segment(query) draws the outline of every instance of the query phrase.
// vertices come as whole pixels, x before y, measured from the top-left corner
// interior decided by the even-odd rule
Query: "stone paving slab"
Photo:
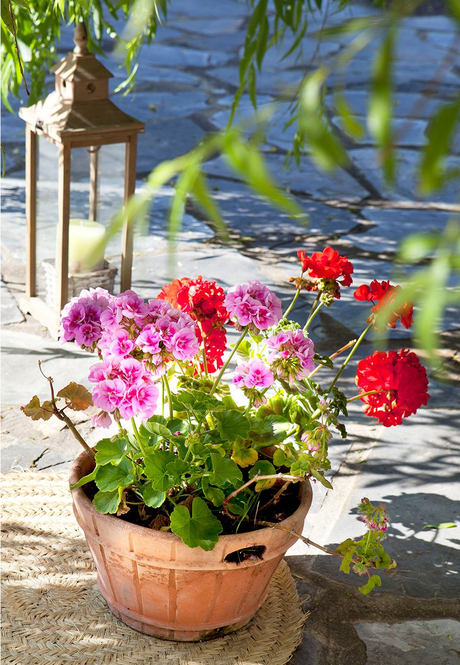
[[[210,177],[209,180],[214,198],[221,208],[225,221],[231,229],[237,230],[243,238],[257,239],[261,246],[276,246],[290,241],[288,237],[314,234],[331,235],[349,232],[357,223],[357,216],[345,209],[334,208],[316,201],[298,198],[297,202],[307,215],[309,220],[296,220],[270,206],[262,199],[256,195],[251,193],[244,184],[219,178]],[[213,170],[207,163],[205,170]]]
[[[428,120],[412,119],[409,122],[402,118],[394,118],[392,125],[394,130],[398,136],[398,145],[402,147],[424,147],[428,143],[426,133],[428,124]],[[359,138],[353,136],[347,135],[349,140],[355,145],[376,145],[376,141],[369,133],[366,123],[366,118],[361,116],[354,116],[354,118],[363,129],[363,136]],[[333,116],[332,121],[343,133],[347,134],[346,129],[341,118],[337,116]]]
[[[269,95],[280,94],[287,91],[292,87],[297,85],[300,81],[302,77],[299,72],[287,70],[288,71],[263,71],[257,78],[257,86],[258,92]],[[226,67],[219,67],[208,70],[208,75],[221,82],[229,85],[233,89],[238,88],[239,80],[238,67],[224,66]]]
[[[349,155],[352,161],[356,166],[385,198],[393,200],[419,201],[424,200],[416,190],[416,171],[419,167],[421,156],[419,150],[401,149],[397,150],[397,171],[394,188],[388,189],[378,166],[377,155],[374,149],[365,147],[350,150]],[[434,202],[453,203],[458,203],[458,189],[455,181],[450,180],[441,191],[432,194],[426,199]],[[451,168],[458,168],[460,161],[460,157],[453,156],[446,158],[446,167]]]
[[[3,279],[0,284],[0,305],[1,325],[7,325],[13,323],[20,323],[24,321],[24,316],[18,307],[16,301],[10,292]]]
[[[180,42],[185,45],[199,50],[212,51],[220,50],[223,52],[235,53],[244,43],[245,39],[245,32],[241,31],[237,33],[230,33],[215,35],[216,34],[197,35],[184,33],[180,38]],[[195,23],[199,24],[199,21],[193,22],[186,21],[190,31],[193,31]]]
[[[35,393],[41,399],[49,399],[49,390],[47,382],[39,371],[37,360],[41,360],[44,373],[59,378],[59,382],[65,385],[71,381],[82,382],[86,379],[89,367],[95,362],[93,358],[71,343],[62,346],[50,338],[42,338],[15,330],[11,331],[3,327],[1,339],[2,365],[1,383],[3,399],[10,404],[22,405],[25,397],[30,394],[31,398]]]
[[[247,9],[245,3],[237,2],[230,0],[219,0],[219,4],[212,0],[200,0],[200,3],[190,3],[189,0],[175,0],[174,5],[168,6],[168,15],[170,19],[175,18],[180,18],[183,16],[189,18],[209,18],[211,17],[220,19],[222,16],[229,17],[245,17],[247,14]]]
[[[222,35],[226,35],[234,33],[238,31],[242,28],[244,18],[235,18],[231,17],[221,18],[217,17],[211,18],[205,18],[201,15],[194,18],[188,17],[182,20],[173,19],[172,24],[175,30],[207,36]]]
[[[366,646],[368,661],[382,665],[391,665],[398,661],[407,665],[419,665],[422,657],[424,662],[437,662],[443,665],[458,665],[458,646],[460,642],[460,622],[449,619],[440,619],[429,621],[409,621],[397,624],[379,623],[362,623],[354,625],[359,637],[365,642]]]
[[[364,218],[376,225],[369,227],[368,231],[364,233],[346,235],[342,236],[341,240],[350,242],[355,247],[374,253],[396,253],[402,240],[412,233],[441,233],[450,217],[450,213],[438,211],[393,209],[379,209],[365,208],[360,211]]]
[[[141,137],[138,144],[137,173],[138,177],[145,177],[162,161],[174,158],[191,150],[201,141],[205,133],[194,121],[188,118],[178,118],[161,122],[146,124],[145,133]]]
[[[141,56],[141,60],[144,65],[175,68],[192,67],[205,68],[225,65],[229,61],[230,56],[224,53],[215,52],[211,53],[193,49],[181,47],[177,45],[157,44],[155,49],[143,49]]]
[[[303,155],[298,166],[292,162],[287,164],[285,155],[266,153],[264,156],[265,162],[276,183],[294,193],[301,193],[319,201],[323,199],[329,200],[333,199],[353,203],[361,200],[369,196],[369,192],[344,170],[339,167],[326,178],[319,172],[317,168],[312,162],[308,155]],[[204,172],[211,176],[226,178],[233,178],[237,177],[228,167],[222,157],[206,163],[203,168]],[[341,217],[341,212],[337,210],[329,214]]]
[[[447,102],[449,98],[442,100],[438,96],[431,98],[427,97],[422,94],[406,92],[395,92],[394,97],[392,110],[394,117],[401,118],[406,118],[410,116],[415,119],[420,118],[426,119],[430,118],[437,108],[442,104]],[[365,117],[368,111],[369,92],[366,90],[361,90],[347,89],[344,93],[344,97],[350,106],[354,114]],[[334,95],[331,94],[326,97],[326,103],[329,108],[335,110]]]
[[[114,95],[111,100],[125,112],[141,121],[146,123],[161,120],[167,120],[175,118],[184,118],[191,114],[205,109],[207,105],[207,96],[203,91],[197,90],[186,90],[188,91],[162,92],[155,91],[145,92],[136,92],[133,94],[125,97],[121,95]],[[142,141],[142,134],[139,140]]]

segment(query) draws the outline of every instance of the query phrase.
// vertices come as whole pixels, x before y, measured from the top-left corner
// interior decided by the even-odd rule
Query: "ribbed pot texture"
[[[177,535],[131,524],[114,516],[99,514],[81,488],[72,491],[73,507],[77,522],[83,530],[97,569],[98,586],[111,611],[126,624],[143,633],[168,640],[193,641],[208,639],[235,631],[249,622],[266,598],[270,581],[281,559],[297,538],[284,531],[268,528],[242,534],[221,536],[213,551],[207,552],[199,548],[188,548]],[[294,514],[280,524],[301,534],[305,517],[311,504],[312,495],[310,484],[306,482],[302,484],[301,504]],[[70,472],[70,483],[74,484],[94,468],[94,462],[83,452],[75,461]],[[255,546],[264,548],[262,558],[235,563],[224,560],[228,555],[241,549]]]

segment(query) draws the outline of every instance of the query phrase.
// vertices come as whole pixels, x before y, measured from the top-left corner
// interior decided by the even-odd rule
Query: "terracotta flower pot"
[[[72,491],[73,507],[77,522],[83,530],[96,565],[98,586],[114,615],[136,630],[160,638],[183,641],[194,641],[212,638],[237,630],[249,622],[266,598],[270,581],[285,552],[296,540],[294,536],[281,530],[267,528],[247,533],[221,536],[214,550],[206,552],[199,548],[189,548],[176,535],[132,524],[112,516],[98,513],[82,489],[78,488]],[[298,532],[302,531],[304,520],[310,506],[312,495],[309,483],[302,483],[301,506],[281,524]],[[69,482],[74,483],[92,470],[95,463],[83,452],[72,465]],[[259,546],[262,558],[235,563],[226,560],[229,554],[252,546]]]

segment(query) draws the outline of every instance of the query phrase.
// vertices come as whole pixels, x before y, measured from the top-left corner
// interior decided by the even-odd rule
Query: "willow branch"
[[[22,79],[25,87],[26,92],[29,97],[30,93],[24,73],[22,62],[18,45],[17,38],[14,13],[13,12],[11,0],[9,0],[9,10],[12,26],[12,31],[14,40],[14,44]]]

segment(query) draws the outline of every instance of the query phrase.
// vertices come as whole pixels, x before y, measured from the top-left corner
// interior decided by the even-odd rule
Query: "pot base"
[[[97,581],[99,589],[113,615],[130,627],[141,633],[154,637],[171,641],[192,642],[205,641],[221,637],[236,631],[245,626],[255,615],[256,611],[252,611],[240,617],[235,617],[235,620],[227,625],[219,625],[213,627],[211,622],[207,621],[205,625],[200,625],[199,621],[191,627],[182,626],[179,628],[171,628],[166,625],[162,625],[119,604],[115,600],[104,586],[98,575]],[[261,605],[265,600],[268,593],[268,588],[261,601]]]
[[[157,638],[170,641],[189,642],[198,642],[210,640],[225,636],[238,630],[246,625],[252,618],[252,616],[243,620],[235,622],[227,626],[210,630],[208,629],[199,631],[195,630],[175,630],[159,627],[130,617],[124,612],[107,602],[109,609],[118,619],[131,628],[141,633]]]

